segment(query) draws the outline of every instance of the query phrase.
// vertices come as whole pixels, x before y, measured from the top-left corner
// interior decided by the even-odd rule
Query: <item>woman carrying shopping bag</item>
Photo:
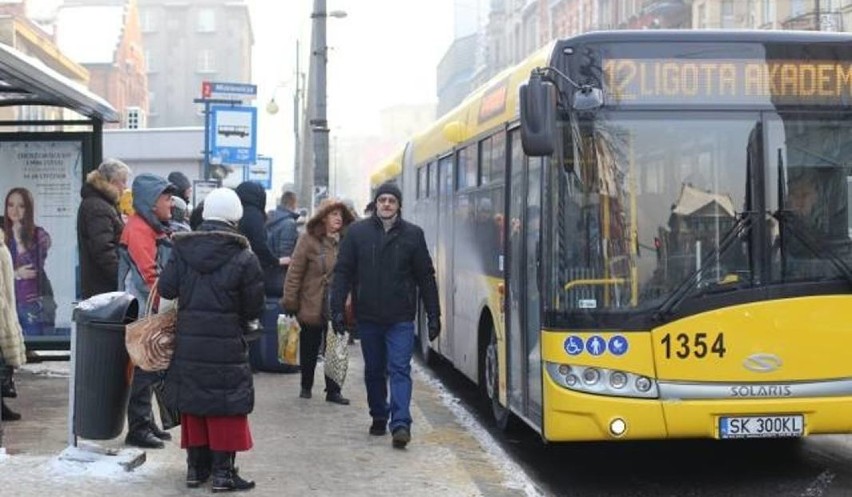
[[[316,364],[322,339],[328,327],[329,316],[328,297],[330,282],[337,257],[341,231],[355,219],[343,203],[335,199],[327,199],[321,203],[316,213],[307,223],[305,232],[298,239],[285,279],[282,306],[286,311],[297,316],[301,327],[300,348],[301,374],[301,398],[311,398]],[[349,400],[341,395],[341,386],[326,375],[326,401],[348,406]]]

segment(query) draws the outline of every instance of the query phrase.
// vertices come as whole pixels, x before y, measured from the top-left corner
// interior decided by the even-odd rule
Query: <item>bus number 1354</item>
[[[722,359],[726,353],[726,349],[724,339],[724,333],[720,333],[712,337],[705,333],[696,333],[692,335],[685,333],[680,333],[675,335],[668,333],[662,337],[661,342],[665,349],[665,357],[668,359],[675,357],[681,359],[686,359],[690,357],[701,358],[714,354]]]

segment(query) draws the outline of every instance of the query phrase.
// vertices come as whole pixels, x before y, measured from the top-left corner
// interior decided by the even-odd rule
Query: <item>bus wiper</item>
[[[701,280],[701,275],[721,258],[734,243],[744,235],[751,227],[754,213],[747,211],[740,214],[736,222],[727,232],[718,245],[692,274],[676,287],[674,291],[661,304],[654,316],[658,322],[662,322],[667,317],[684,301],[691,291]]]
[[[826,244],[820,244],[816,238],[812,233],[792,211],[780,209],[771,214],[779,223],[782,229],[782,234],[785,226],[790,229],[788,231],[812,253],[817,256],[827,259],[844,277],[852,285],[852,270],[843,258],[842,258]],[[781,250],[782,252],[782,257],[785,257],[786,248],[782,238]]]

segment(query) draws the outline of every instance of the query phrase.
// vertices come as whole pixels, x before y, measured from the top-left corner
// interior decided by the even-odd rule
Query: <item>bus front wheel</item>
[[[500,402],[499,397],[499,371],[500,369],[496,333],[492,324],[490,336],[490,339],[485,351],[485,365],[484,376],[485,390],[491,405],[491,408],[497,427],[504,431],[510,430],[512,415],[508,408],[504,407]]]

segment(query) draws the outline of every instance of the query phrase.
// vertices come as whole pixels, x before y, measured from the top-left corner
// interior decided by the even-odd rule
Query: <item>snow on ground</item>
[[[442,402],[454,415],[458,421],[479,443],[488,456],[501,470],[505,476],[504,484],[509,488],[521,490],[529,497],[540,497],[544,495],[519,465],[514,462],[491,435],[462,404],[460,399],[448,392],[441,382],[436,378],[423,370],[418,364],[412,363],[413,369],[419,378],[437,391]]]

